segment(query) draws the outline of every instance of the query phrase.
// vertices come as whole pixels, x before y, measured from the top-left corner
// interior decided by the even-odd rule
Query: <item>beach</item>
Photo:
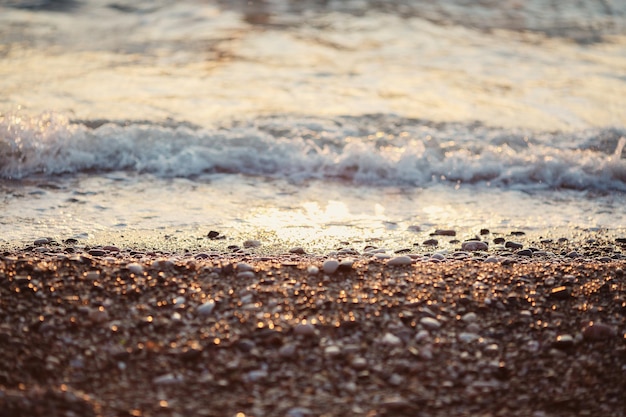
[[[626,44],[626,3],[592,0],[431,1],[115,0],[0,0],[0,417],[311,417],[326,416],[509,417],[626,416]]]
[[[59,242],[41,239],[26,247],[5,251],[0,258],[0,304],[4,319],[1,325],[0,407],[11,416],[379,416],[498,416],[503,415],[548,416],[594,415],[623,416],[626,384],[626,289],[624,239],[550,240],[529,243],[519,232],[494,245],[489,235],[473,241],[489,246],[488,250],[458,242],[458,250],[446,252],[425,245],[399,254],[371,246],[364,248],[344,247],[324,255],[307,254],[301,247],[273,256],[259,255],[251,243],[227,252],[158,252],[112,246],[84,247],[73,241]],[[437,239],[454,239],[442,230]]]

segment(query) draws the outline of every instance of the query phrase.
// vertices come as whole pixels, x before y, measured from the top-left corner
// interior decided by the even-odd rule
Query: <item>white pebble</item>
[[[127,269],[132,273],[136,275],[143,275],[144,271],[144,270],[143,266],[137,263],[131,263],[127,265]]]
[[[197,308],[197,312],[202,315],[210,315],[215,307],[215,301],[213,300],[209,300],[201,305]]]
[[[433,318],[429,317],[425,317],[421,319],[420,318],[420,323],[425,327],[432,330],[438,329],[441,327],[441,323],[437,320]]]
[[[316,266],[312,265],[307,268],[308,275],[317,275],[319,272],[319,268]]]
[[[460,318],[466,323],[471,323],[476,321],[477,320],[477,316],[476,313],[472,312],[470,312],[465,314]]]
[[[402,342],[400,338],[391,333],[386,333],[381,340],[381,343],[385,345],[392,346],[399,346],[403,343]]]
[[[322,268],[325,274],[332,274],[336,272],[339,266],[339,262],[337,260],[333,259],[327,259],[323,264]]]

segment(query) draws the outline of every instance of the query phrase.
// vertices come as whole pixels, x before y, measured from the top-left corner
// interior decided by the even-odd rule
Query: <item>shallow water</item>
[[[259,238],[270,251],[297,245],[323,251],[345,242],[375,242],[398,249],[423,240],[434,228],[455,228],[460,239],[474,236],[482,227],[504,233],[519,228],[537,236],[570,234],[586,229],[625,233],[626,157],[626,5],[582,0],[573,5],[543,0],[523,2],[362,2],[212,2],[0,1],[0,137],[0,242],[27,242],[44,235],[60,239],[77,236],[90,244],[124,242],[133,245],[192,249]],[[217,230],[230,238],[223,242],[205,242],[208,230]]]

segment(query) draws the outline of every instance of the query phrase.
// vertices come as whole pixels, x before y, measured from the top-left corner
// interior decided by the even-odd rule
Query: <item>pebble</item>
[[[492,257],[488,257],[482,262],[489,263],[498,263],[499,261],[500,260],[496,257],[490,256]]]
[[[254,271],[254,267],[251,265],[244,262],[240,262],[236,265],[238,273],[239,272]]]
[[[443,261],[446,260],[446,256],[441,253],[434,253],[431,257],[430,259],[433,260]]]
[[[494,238],[493,241],[494,244],[504,244],[506,240],[502,237],[496,237],[498,238]]]
[[[381,343],[385,345],[392,346],[399,346],[402,344],[402,340],[398,337],[391,333],[386,333],[381,340]]]
[[[88,271],[85,276],[86,279],[91,280],[96,280],[100,278],[100,271],[96,270],[91,270],[93,271]]]
[[[439,329],[441,327],[441,323],[436,319],[431,317],[423,317],[420,321],[421,324],[428,329],[433,330]]]
[[[584,339],[593,341],[609,339],[617,334],[617,330],[613,327],[609,325],[603,323],[597,322],[590,322],[583,330],[582,334]]]
[[[315,326],[309,323],[298,323],[294,328],[294,332],[296,335],[305,336],[311,336],[315,335]]]
[[[458,334],[458,339],[463,342],[468,343],[472,342],[479,339],[480,337],[478,334],[469,332],[462,332]]]
[[[238,272],[236,276],[239,279],[252,279],[255,277],[255,273],[252,271],[245,271],[241,272]]]
[[[447,229],[437,229],[430,235],[449,236],[456,236],[456,232],[455,230]]]
[[[522,249],[515,253],[520,256],[531,257],[533,256],[533,252],[529,249]]]
[[[279,356],[286,359],[289,358],[293,358],[297,352],[297,348],[295,344],[293,344],[289,343],[282,346],[280,348],[278,352]]]
[[[216,239],[221,234],[217,231],[209,231],[207,235],[208,238],[211,239]]]
[[[206,316],[211,314],[214,309],[216,304],[214,300],[210,300],[198,306],[197,311],[200,315]]]
[[[36,246],[39,246],[48,244],[50,242],[48,238],[38,238],[40,239],[36,239],[33,244]]]
[[[337,260],[333,259],[327,259],[323,264],[322,268],[325,274],[332,274],[336,272],[339,267],[339,263]]]
[[[505,246],[505,248],[518,249],[522,249],[524,245],[518,242],[510,241],[506,241]]]
[[[462,243],[462,247],[461,247],[463,251],[471,251],[469,252],[478,251],[484,251],[488,250],[488,246],[485,242],[479,241],[468,241]]]
[[[554,347],[558,349],[567,349],[573,346],[574,344],[574,337],[568,334],[564,334],[562,335],[558,335],[555,342],[554,343]]]
[[[388,260],[387,265],[390,266],[402,266],[411,265],[412,263],[412,259],[408,256],[403,256],[405,255],[401,256],[397,256]]]
[[[258,240],[247,240],[243,242],[243,247],[246,248],[252,248],[261,246],[261,242]]]
[[[305,255],[306,253],[306,251],[301,247],[294,247],[289,250],[290,253],[294,254]]]
[[[132,273],[136,275],[143,275],[144,271],[144,270],[143,266],[137,263],[130,263],[125,267]]]
[[[310,409],[302,407],[295,407],[290,409],[289,409],[285,415],[285,417],[310,417],[314,415],[314,412]]]
[[[576,258],[580,257],[580,254],[578,252],[574,251],[569,251],[566,256],[570,258]]]
[[[102,249],[92,249],[88,251],[88,254],[92,256],[102,256],[106,255],[106,251]]]
[[[354,357],[350,363],[351,367],[356,370],[363,370],[367,368],[368,364],[366,359],[362,357],[356,356],[358,357]]]
[[[171,385],[178,384],[183,382],[183,377],[181,376],[176,375],[172,373],[170,373],[157,377],[153,379],[153,383],[157,385]]]
[[[332,357],[336,357],[340,355],[341,353],[341,349],[339,346],[335,345],[330,345],[325,348],[324,351],[325,356]]]
[[[317,275],[319,272],[319,268],[316,266],[312,265],[307,267],[307,273],[310,275]]]
[[[425,240],[422,244],[426,246],[438,246],[438,240],[434,239],[427,239],[429,240]]]
[[[477,320],[477,316],[476,313],[472,312],[468,312],[461,317],[461,320],[465,322],[466,323],[472,323],[476,321]]]

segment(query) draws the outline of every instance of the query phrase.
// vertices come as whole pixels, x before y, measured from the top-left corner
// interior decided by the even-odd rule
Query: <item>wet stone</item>
[[[426,246],[438,246],[438,240],[436,239],[426,239],[422,244]]]
[[[531,257],[533,256],[533,252],[529,249],[518,250],[520,251],[516,252],[516,254],[520,256]]]
[[[488,250],[488,246],[485,242],[479,241],[466,241],[468,242],[463,242],[461,247],[463,251],[467,251],[471,252],[478,251],[484,251]]]
[[[456,231],[451,229],[437,229],[432,233],[430,234],[433,236],[456,236]]]
[[[510,241],[506,241],[505,246],[505,248],[516,249],[522,249],[524,245],[518,242]]]
[[[390,266],[402,266],[411,265],[412,263],[412,259],[408,256],[398,256],[388,260],[387,265]]]
[[[574,337],[568,334],[558,335],[553,345],[555,348],[563,350],[571,348],[574,344]]]
[[[107,252],[105,250],[101,249],[92,249],[88,251],[88,254],[92,256],[105,256]]]
[[[605,340],[613,337],[617,334],[617,330],[612,326],[603,323],[597,322],[590,322],[584,329],[582,333],[584,339],[594,341]]]

